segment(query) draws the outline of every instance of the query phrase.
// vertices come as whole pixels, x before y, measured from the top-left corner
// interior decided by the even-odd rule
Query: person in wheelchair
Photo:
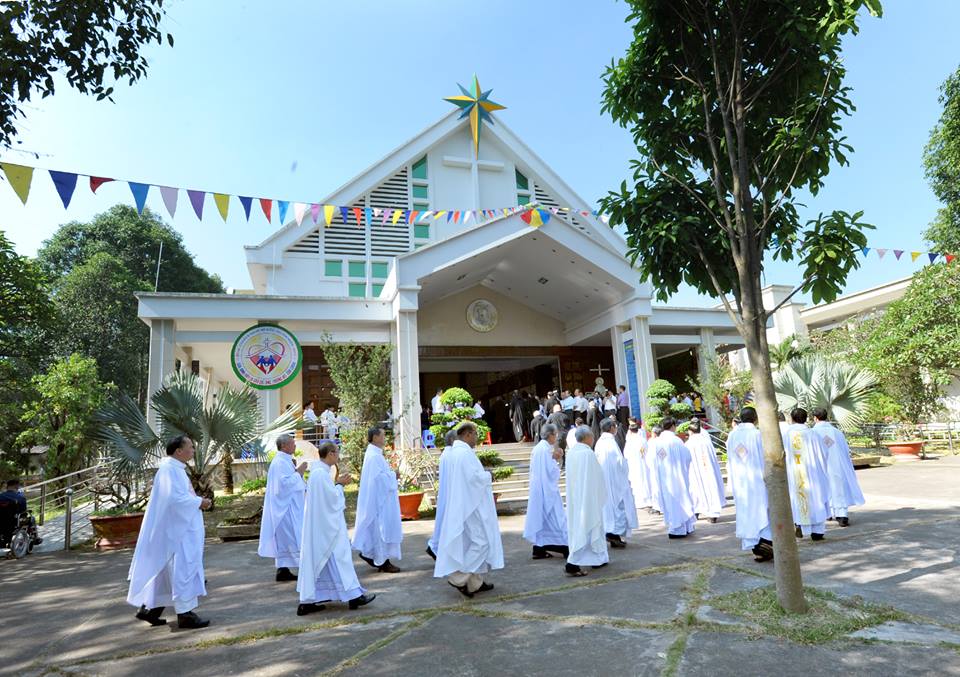
[[[8,547],[12,549],[15,540],[26,545],[20,545],[19,550],[27,550],[14,554],[21,557],[37,545],[43,542],[38,536],[36,525],[33,515],[28,511],[26,499],[21,492],[21,487],[19,479],[11,479],[6,482],[6,490],[0,494],[0,547]],[[24,534],[18,539],[14,539],[21,530]]]

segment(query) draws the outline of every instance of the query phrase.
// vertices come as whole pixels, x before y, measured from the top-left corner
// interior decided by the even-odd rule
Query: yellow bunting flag
[[[332,223],[335,207],[334,205],[323,205],[323,210],[325,223],[328,228]]]
[[[436,220],[437,220],[447,213],[445,210],[441,210],[436,212],[435,212],[433,217],[435,221]]]
[[[222,218],[226,222],[229,208],[229,195],[225,194],[215,193],[213,195],[215,203]]]
[[[391,223],[395,225],[403,214],[403,210],[399,209],[394,209],[391,219]]]
[[[917,259],[921,254],[921,252],[913,251],[911,253],[911,261],[915,262]]]
[[[0,163],[0,166],[14,190],[21,200],[24,205],[26,204],[30,189],[34,168],[8,163]]]

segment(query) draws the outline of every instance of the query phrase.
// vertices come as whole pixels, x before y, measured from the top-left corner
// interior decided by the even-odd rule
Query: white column
[[[280,414],[281,403],[280,388],[274,389],[262,390],[260,400],[261,408],[264,424],[268,425],[274,421]]]
[[[148,373],[147,410],[147,419],[149,423],[155,430],[159,429],[159,419],[152,406],[151,399],[153,394],[162,387],[164,378],[175,370],[175,329],[173,320],[163,320],[151,319],[150,332]]]
[[[712,328],[701,328],[700,333],[700,344],[697,349],[698,365],[698,370],[701,381],[708,379],[708,360],[716,360],[716,348],[714,332]],[[719,425],[719,418],[716,411],[713,407],[705,407],[708,421],[713,425]]]
[[[615,384],[612,386],[615,390],[619,385],[626,385],[628,380],[626,357],[624,345],[624,329],[619,326],[615,326],[610,329],[613,356]]]
[[[394,393],[394,417],[399,416],[399,441],[401,448],[412,448],[421,435],[420,426],[419,361],[418,356],[417,311],[399,310],[395,322],[395,345],[394,354],[396,358]]]
[[[631,318],[630,324],[633,338],[633,348],[636,367],[636,376],[641,408],[643,416],[648,409],[646,393],[655,378],[655,369],[649,327],[649,320],[645,315]]]

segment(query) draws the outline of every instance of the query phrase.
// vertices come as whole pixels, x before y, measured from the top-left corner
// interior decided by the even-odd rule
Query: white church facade
[[[139,293],[139,316],[150,328],[149,384],[152,393],[175,368],[192,369],[206,380],[211,393],[225,383],[239,384],[230,363],[231,344],[243,330],[262,322],[276,323],[294,334],[303,348],[303,366],[298,376],[281,389],[260,391],[263,416],[273,418],[288,405],[314,399],[321,408],[332,398],[320,346],[325,334],[337,341],[392,345],[393,412],[404,412],[397,424],[403,446],[417,444],[421,433],[420,413],[438,387],[463,386],[487,402],[519,386],[542,395],[551,387],[591,390],[600,378],[606,387],[627,386],[634,414],[645,409],[644,393],[652,381],[664,372],[703,369],[705,356],[743,346],[727,315],[717,308],[685,308],[653,304],[650,290],[627,259],[625,239],[590,213],[591,207],[500,121],[485,128],[476,156],[469,122],[453,111],[325,198],[324,203],[352,206],[335,214],[330,224],[292,220],[260,244],[244,248],[253,289],[229,294]],[[534,204],[544,208],[567,206],[537,228],[526,222],[520,212],[487,213],[483,219],[426,218],[408,224],[405,219],[377,218],[358,224],[353,207],[376,210],[400,208],[420,212],[450,209],[480,210]]]

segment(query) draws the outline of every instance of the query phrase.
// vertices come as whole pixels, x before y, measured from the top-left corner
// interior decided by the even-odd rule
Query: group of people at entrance
[[[676,433],[676,421],[666,416],[648,439],[634,418],[629,420],[623,446],[617,441],[618,421],[613,415],[601,420],[599,436],[586,424],[572,429],[570,445],[562,445],[568,431],[548,421],[541,429],[530,459],[530,490],[523,536],[531,545],[534,560],[563,556],[567,576],[586,576],[585,567],[600,568],[609,564],[609,548],[621,549],[638,523],[638,508],[661,514],[669,538],[687,538],[699,516],[716,522],[725,503],[725,493],[715,450],[707,434],[693,418],[686,443]],[[371,427],[361,473],[354,535],[351,543],[345,519],[343,487],[354,480],[338,470],[338,445],[328,441],[319,446],[319,459],[308,465],[294,460],[295,442],[290,435],[281,435],[268,471],[258,554],[274,560],[277,583],[295,582],[299,598],[297,616],[320,611],[329,603],[344,603],[352,610],[374,601],[358,579],[351,553],[382,573],[398,573],[403,539],[396,474],[384,457],[384,429]],[[201,511],[212,507],[209,499],[196,496],[185,469],[194,454],[194,442],[183,434],[171,440],[156,473],[129,574],[128,603],[138,608],[136,618],[155,626],[165,624],[164,609],[173,605],[180,629],[201,628],[210,624],[194,612],[206,590],[203,562],[204,527]],[[450,432],[440,460],[435,525],[426,551],[435,561],[433,577],[443,578],[467,598],[494,589],[486,575],[505,566],[491,477],[476,457],[477,425],[466,420]],[[794,410],[782,430],[796,533],[822,540],[827,519],[834,516],[842,527],[849,525],[848,507],[863,504],[844,435],[827,421],[826,411],[814,409],[815,427],[807,427],[805,410]],[[736,503],[736,535],[760,562],[774,557],[766,491],[763,481],[764,456],[755,410],[745,407],[727,443],[729,481]],[[566,504],[560,492],[561,462],[566,470]]]

